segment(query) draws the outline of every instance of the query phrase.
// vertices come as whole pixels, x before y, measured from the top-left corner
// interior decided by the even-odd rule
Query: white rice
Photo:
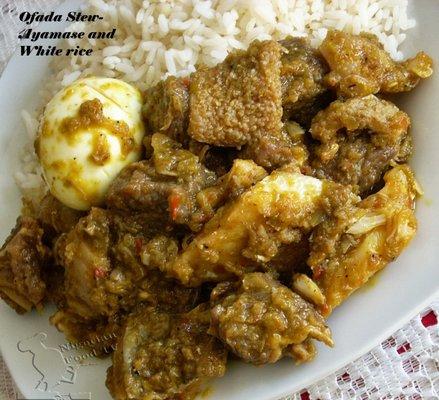
[[[88,14],[99,14],[104,19],[94,23],[75,23],[68,29],[87,32],[96,31],[109,31],[116,27],[115,39],[95,40],[91,39],[69,40],[64,43],[64,47],[94,48],[93,54],[89,57],[54,57],[51,66],[53,73],[42,96],[46,101],[58,90],[79,78],[92,75],[118,78],[131,83],[144,90],[170,75],[185,76],[193,72],[199,63],[212,66],[222,61],[233,49],[245,49],[255,39],[281,39],[287,36],[309,36],[313,45],[318,46],[325,37],[328,29],[333,28],[355,33],[364,32],[375,33],[394,59],[399,60],[404,56],[399,49],[406,36],[405,31],[415,26],[415,21],[407,16],[408,0],[142,0],[89,0],[83,10]],[[28,194],[29,190],[44,187],[40,169],[31,145],[23,153],[23,170],[16,175],[17,184]],[[37,126],[37,117],[24,112],[23,117],[31,143],[35,138]]]

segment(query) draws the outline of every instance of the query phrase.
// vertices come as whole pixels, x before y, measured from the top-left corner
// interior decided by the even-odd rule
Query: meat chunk
[[[357,205],[347,209],[344,215],[328,219],[314,230],[311,241],[311,252],[308,262],[313,271],[315,280],[320,287],[326,299],[326,303],[322,309],[326,315],[347,298],[350,294],[363,285],[376,273],[397,257],[408,244],[416,232],[416,219],[414,213],[415,198],[419,189],[408,166],[404,165],[393,168],[384,175],[385,186],[380,191],[366,198]]]
[[[131,315],[126,322],[118,341],[117,349],[113,356],[113,364],[107,372],[107,385],[112,395],[116,400],[131,399],[154,399],[159,400],[178,399],[194,399],[201,389],[201,385],[206,379],[222,376],[225,372],[227,352],[220,342],[215,338],[207,333],[209,326],[209,311],[203,305],[185,314],[175,314],[163,313],[151,308],[141,308]]]
[[[313,173],[315,177],[330,179],[343,184],[356,185],[360,193],[367,193],[380,181],[383,174],[392,162],[403,161],[402,158],[407,158],[410,153],[407,148],[407,134],[410,123],[408,115],[400,110],[390,102],[379,99],[373,95],[365,97],[333,102],[328,108],[318,113],[313,120],[310,131],[314,139],[320,142],[314,149],[311,165],[314,169]]]
[[[42,242],[43,230],[39,224],[35,219],[28,217],[18,218],[16,226],[6,240],[0,251],[0,297],[18,313],[21,314],[31,310],[34,307],[41,309],[46,292],[46,287],[43,277],[44,269],[49,260],[49,250]]]
[[[281,59],[282,64],[280,72],[281,76],[282,95],[283,117],[284,120],[292,119],[304,126],[308,126],[312,118],[325,105],[324,98],[330,98],[328,91],[323,81],[325,75],[329,72],[329,68],[326,62],[320,54],[310,45],[309,41],[303,38],[288,38],[280,42],[286,52]]]
[[[118,296],[112,295],[105,290],[104,279],[112,270],[109,254],[110,248],[110,217],[107,211],[93,207],[89,214],[80,220],[73,230],[67,234],[60,237],[57,243],[57,256],[59,263],[65,268],[65,282],[66,300],[70,309],[78,315],[87,319],[96,318],[115,313],[118,307]]]
[[[65,292],[67,308],[71,312],[86,320],[100,319],[131,310],[137,302],[142,302],[165,309],[180,310],[184,311],[196,304],[199,290],[183,287],[173,280],[166,279],[158,270],[149,270],[141,261],[142,246],[148,242],[148,237],[141,231],[137,233],[120,231],[113,214],[107,210],[93,208],[88,215],[80,220],[73,230],[59,239],[56,247],[58,261],[65,270]]]
[[[418,84],[420,80],[428,77],[433,73],[432,60],[425,52],[420,52],[413,58],[400,63],[393,61],[376,36],[369,34],[355,35],[340,31],[329,31],[325,39],[320,46],[320,51],[330,66],[331,72],[326,76],[325,81],[329,87],[336,89],[340,97],[359,97],[377,93],[393,93],[410,91]]]
[[[172,190],[178,185],[173,178],[158,174],[153,165],[149,160],[142,161],[133,163],[126,167],[113,182],[110,187],[107,196],[106,202],[109,207],[113,209],[133,211],[148,211],[162,216],[168,214],[168,198]]]
[[[214,305],[211,311],[211,326],[209,332],[222,340],[234,353],[247,362],[257,364],[274,363],[285,355],[293,355],[297,348],[291,351],[291,346],[301,344],[311,338],[319,340],[330,346],[333,345],[330,331],[321,315],[312,306],[295,293],[272,278],[269,274],[257,273],[251,273],[244,276],[236,288],[229,284],[220,284],[212,293],[212,301]],[[307,357],[298,357],[302,359]]]
[[[200,142],[220,146],[241,148],[243,145],[248,147],[246,157],[252,159],[262,166],[271,168],[286,163],[291,160],[290,143],[282,131],[282,95],[280,75],[282,46],[278,43],[273,41],[260,42],[254,41],[246,52],[237,52],[230,55],[224,62],[213,68],[199,68],[192,76],[190,91],[190,104],[189,135],[194,139]],[[263,158],[258,151],[260,147],[267,148]]]
[[[193,74],[190,87],[190,109],[189,132],[190,136],[200,142],[223,146],[241,146],[247,143],[254,136],[278,136],[280,132],[282,111],[281,104],[280,65],[281,46],[274,41],[260,42],[255,41],[246,52],[237,52],[228,56],[224,62],[213,68],[200,68]]]
[[[236,199],[218,210],[213,218],[204,226],[202,230],[174,260],[160,268],[169,275],[176,278],[186,285],[197,286],[206,281],[223,281],[259,269],[261,263],[266,263],[276,256],[281,245],[300,241],[303,234],[306,234],[324,218],[325,212],[325,196],[326,192],[348,191],[347,197],[351,196],[350,191],[330,182],[326,182],[295,172],[277,170]]]
[[[152,138],[152,146],[154,150],[152,161],[147,160],[132,164],[123,170],[110,187],[106,202],[109,207],[113,209],[148,213],[150,219],[167,224],[184,224],[189,226],[194,230],[198,230],[202,221],[194,220],[192,216],[196,210],[196,196],[199,191],[208,186],[213,185],[216,181],[216,175],[204,167],[199,161],[198,157],[189,151],[182,149],[180,144],[161,134],[154,134]]]
[[[228,201],[235,199],[262,179],[268,175],[265,169],[257,165],[252,160],[247,160],[235,159],[230,170],[218,180],[216,184],[205,189],[198,193],[197,198],[197,202],[203,215],[201,218],[206,221],[213,217],[214,213],[217,209]]]
[[[72,209],[66,206],[49,193],[44,197],[39,205],[37,218],[42,224],[46,232],[51,231],[56,235],[70,231],[76,224],[81,217],[85,214],[80,211]]]
[[[142,111],[146,124],[147,130],[151,135],[155,133],[162,133],[183,144],[187,144],[188,138],[187,133],[189,106],[189,78],[182,78],[170,77],[145,92],[144,97],[144,105]]]

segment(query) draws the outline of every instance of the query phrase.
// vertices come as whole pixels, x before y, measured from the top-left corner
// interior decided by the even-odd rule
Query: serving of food
[[[61,61],[62,84],[40,112],[34,147],[38,160],[33,172],[39,188],[23,185],[26,175],[17,175],[23,191],[21,216],[0,250],[0,297],[19,314],[42,310],[50,302],[58,308],[49,321],[72,343],[86,343],[100,357],[108,356],[108,348],[113,346],[112,365],[107,372],[106,385],[114,400],[194,399],[212,378],[224,376],[230,358],[256,365],[275,363],[284,357],[299,365],[315,359],[317,341],[331,347],[338,342],[326,321],[334,309],[402,253],[417,232],[416,200],[423,192],[408,161],[413,151],[411,117],[393,102],[401,92],[409,92],[433,74],[433,61],[423,50],[403,61],[396,49],[375,35],[348,29],[326,29],[323,36],[296,37],[290,32],[258,36],[223,53],[199,58],[191,67],[178,71],[166,53],[162,64],[155,66],[151,57],[149,69],[133,71],[119,57],[143,58],[128,38],[124,49],[108,46],[102,50],[107,70],[90,65],[67,74]],[[156,17],[156,5],[143,2],[136,19]],[[210,18],[203,13],[220,12],[223,2],[208,9],[195,1],[200,20]],[[157,37],[174,23],[159,12]],[[159,52],[152,41],[142,43],[144,58]],[[241,9],[231,6],[230,16],[236,23]],[[110,60],[119,75],[108,73]],[[95,339],[103,336],[111,338],[104,343]]]

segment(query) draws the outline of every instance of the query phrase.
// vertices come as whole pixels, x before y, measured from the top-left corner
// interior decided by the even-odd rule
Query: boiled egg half
[[[93,77],[76,81],[56,94],[45,108],[35,146],[43,171],[44,176],[53,195],[64,204],[74,209],[83,210],[102,204],[109,186],[114,179],[125,166],[140,159],[142,154],[142,139],[144,135],[144,127],[141,116],[142,98],[138,89],[120,80],[107,78]]]

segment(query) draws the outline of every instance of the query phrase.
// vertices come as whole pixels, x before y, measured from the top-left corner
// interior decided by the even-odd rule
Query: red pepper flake
[[[181,202],[181,199],[179,195],[175,193],[174,193],[170,195],[169,200],[168,198],[169,204],[170,212],[172,220],[174,220],[175,221],[178,215],[178,209]]]
[[[190,79],[187,77],[183,77],[181,80],[181,81],[183,84],[184,85],[188,88],[189,88],[190,84]]]
[[[313,278],[316,280],[320,279],[322,276],[324,272],[324,269],[322,267],[318,266],[313,272]]]
[[[105,278],[107,276],[108,272],[105,268],[101,267],[97,267],[94,271],[94,274],[95,278]]]
[[[142,238],[136,238],[135,241],[135,247],[137,255],[139,255],[141,252],[143,244],[143,242]]]
[[[431,311],[421,318],[421,321],[424,326],[425,328],[436,325],[438,322],[437,317],[433,310],[431,310]]]
[[[326,303],[321,306],[320,307],[321,314],[324,316],[327,316],[329,314],[330,308]]]
[[[410,343],[406,342],[404,344],[397,348],[397,352],[398,354],[402,354],[412,349]]]

